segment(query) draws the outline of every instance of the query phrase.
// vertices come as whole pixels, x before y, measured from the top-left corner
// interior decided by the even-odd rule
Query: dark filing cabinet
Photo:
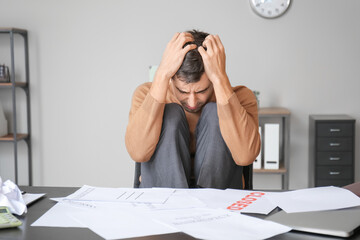
[[[345,115],[309,115],[309,183],[310,187],[325,186],[343,186],[354,182],[354,178],[355,128],[355,120],[349,116]]]

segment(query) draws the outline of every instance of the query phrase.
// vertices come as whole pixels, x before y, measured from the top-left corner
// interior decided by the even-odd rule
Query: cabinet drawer
[[[320,151],[352,151],[353,145],[353,141],[351,137],[346,137],[348,138],[318,138],[317,143],[317,150]]]
[[[353,136],[353,124],[351,123],[318,123],[317,128],[317,136],[324,137],[330,137]]]
[[[354,182],[353,179],[348,179],[332,180],[326,180],[320,179],[316,181],[315,185],[316,187],[323,186],[336,186],[341,187],[345,186]]]
[[[317,152],[317,156],[316,163],[319,165],[351,165],[353,161],[353,153],[351,152]]]
[[[350,166],[317,166],[316,175],[317,173],[317,179],[331,180],[332,179],[352,179],[353,177],[353,168]]]

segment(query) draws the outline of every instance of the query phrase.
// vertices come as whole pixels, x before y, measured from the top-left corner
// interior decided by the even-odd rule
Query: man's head
[[[181,66],[172,79],[173,81],[173,90],[177,98],[185,110],[188,112],[194,113],[199,112],[208,101],[213,93],[213,86],[211,82],[206,75],[202,58],[197,48],[189,51],[185,56],[183,62]],[[194,39],[194,42],[186,43],[184,46],[191,43],[195,43],[198,47],[201,46],[206,37],[210,34],[194,30],[187,32],[191,33]]]
[[[175,80],[179,80],[184,81],[188,83],[193,83],[199,81],[204,72],[205,72],[202,58],[197,48],[196,49],[190,50],[185,56],[182,64],[179,69],[175,74],[173,78]],[[200,46],[202,46],[203,42],[205,39],[209,34],[207,33],[194,30],[190,31],[186,31],[189,33],[193,36],[194,40],[193,42],[189,42],[184,45],[184,47],[189,44],[195,44],[199,47]]]

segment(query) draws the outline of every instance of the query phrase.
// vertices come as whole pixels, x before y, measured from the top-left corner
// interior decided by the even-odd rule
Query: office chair
[[[243,166],[243,170],[244,182],[245,182],[244,187],[245,190],[252,190],[253,188],[253,164],[251,164],[247,166]],[[134,184],[134,188],[139,188],[140,184],[139,178],[141,174],[141,163],[136,162],[135,165]]]

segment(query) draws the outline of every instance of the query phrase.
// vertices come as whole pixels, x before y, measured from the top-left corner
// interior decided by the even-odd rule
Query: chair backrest
[[[135,167],[134,182],[134,188],[139,188],[140,184],[139,178],[141,174],[141,166],[140,164],[142,163],[136,162],[135,163]]]
[[[251,164],[247,166],[243,166],[243,172],[244,180],[245,184],[244,189],[249,190],[253,190],[253,164]]]
[[[253,164],[251,164],[247,166],[243,166],[243,173],[245,184],[244,189],[248,190],[252,190],[253,188]],[[136,162],[135,165],[134,184],[134,188],[139,188],[140,184],[139,178],[141,174],[141,163]]]

